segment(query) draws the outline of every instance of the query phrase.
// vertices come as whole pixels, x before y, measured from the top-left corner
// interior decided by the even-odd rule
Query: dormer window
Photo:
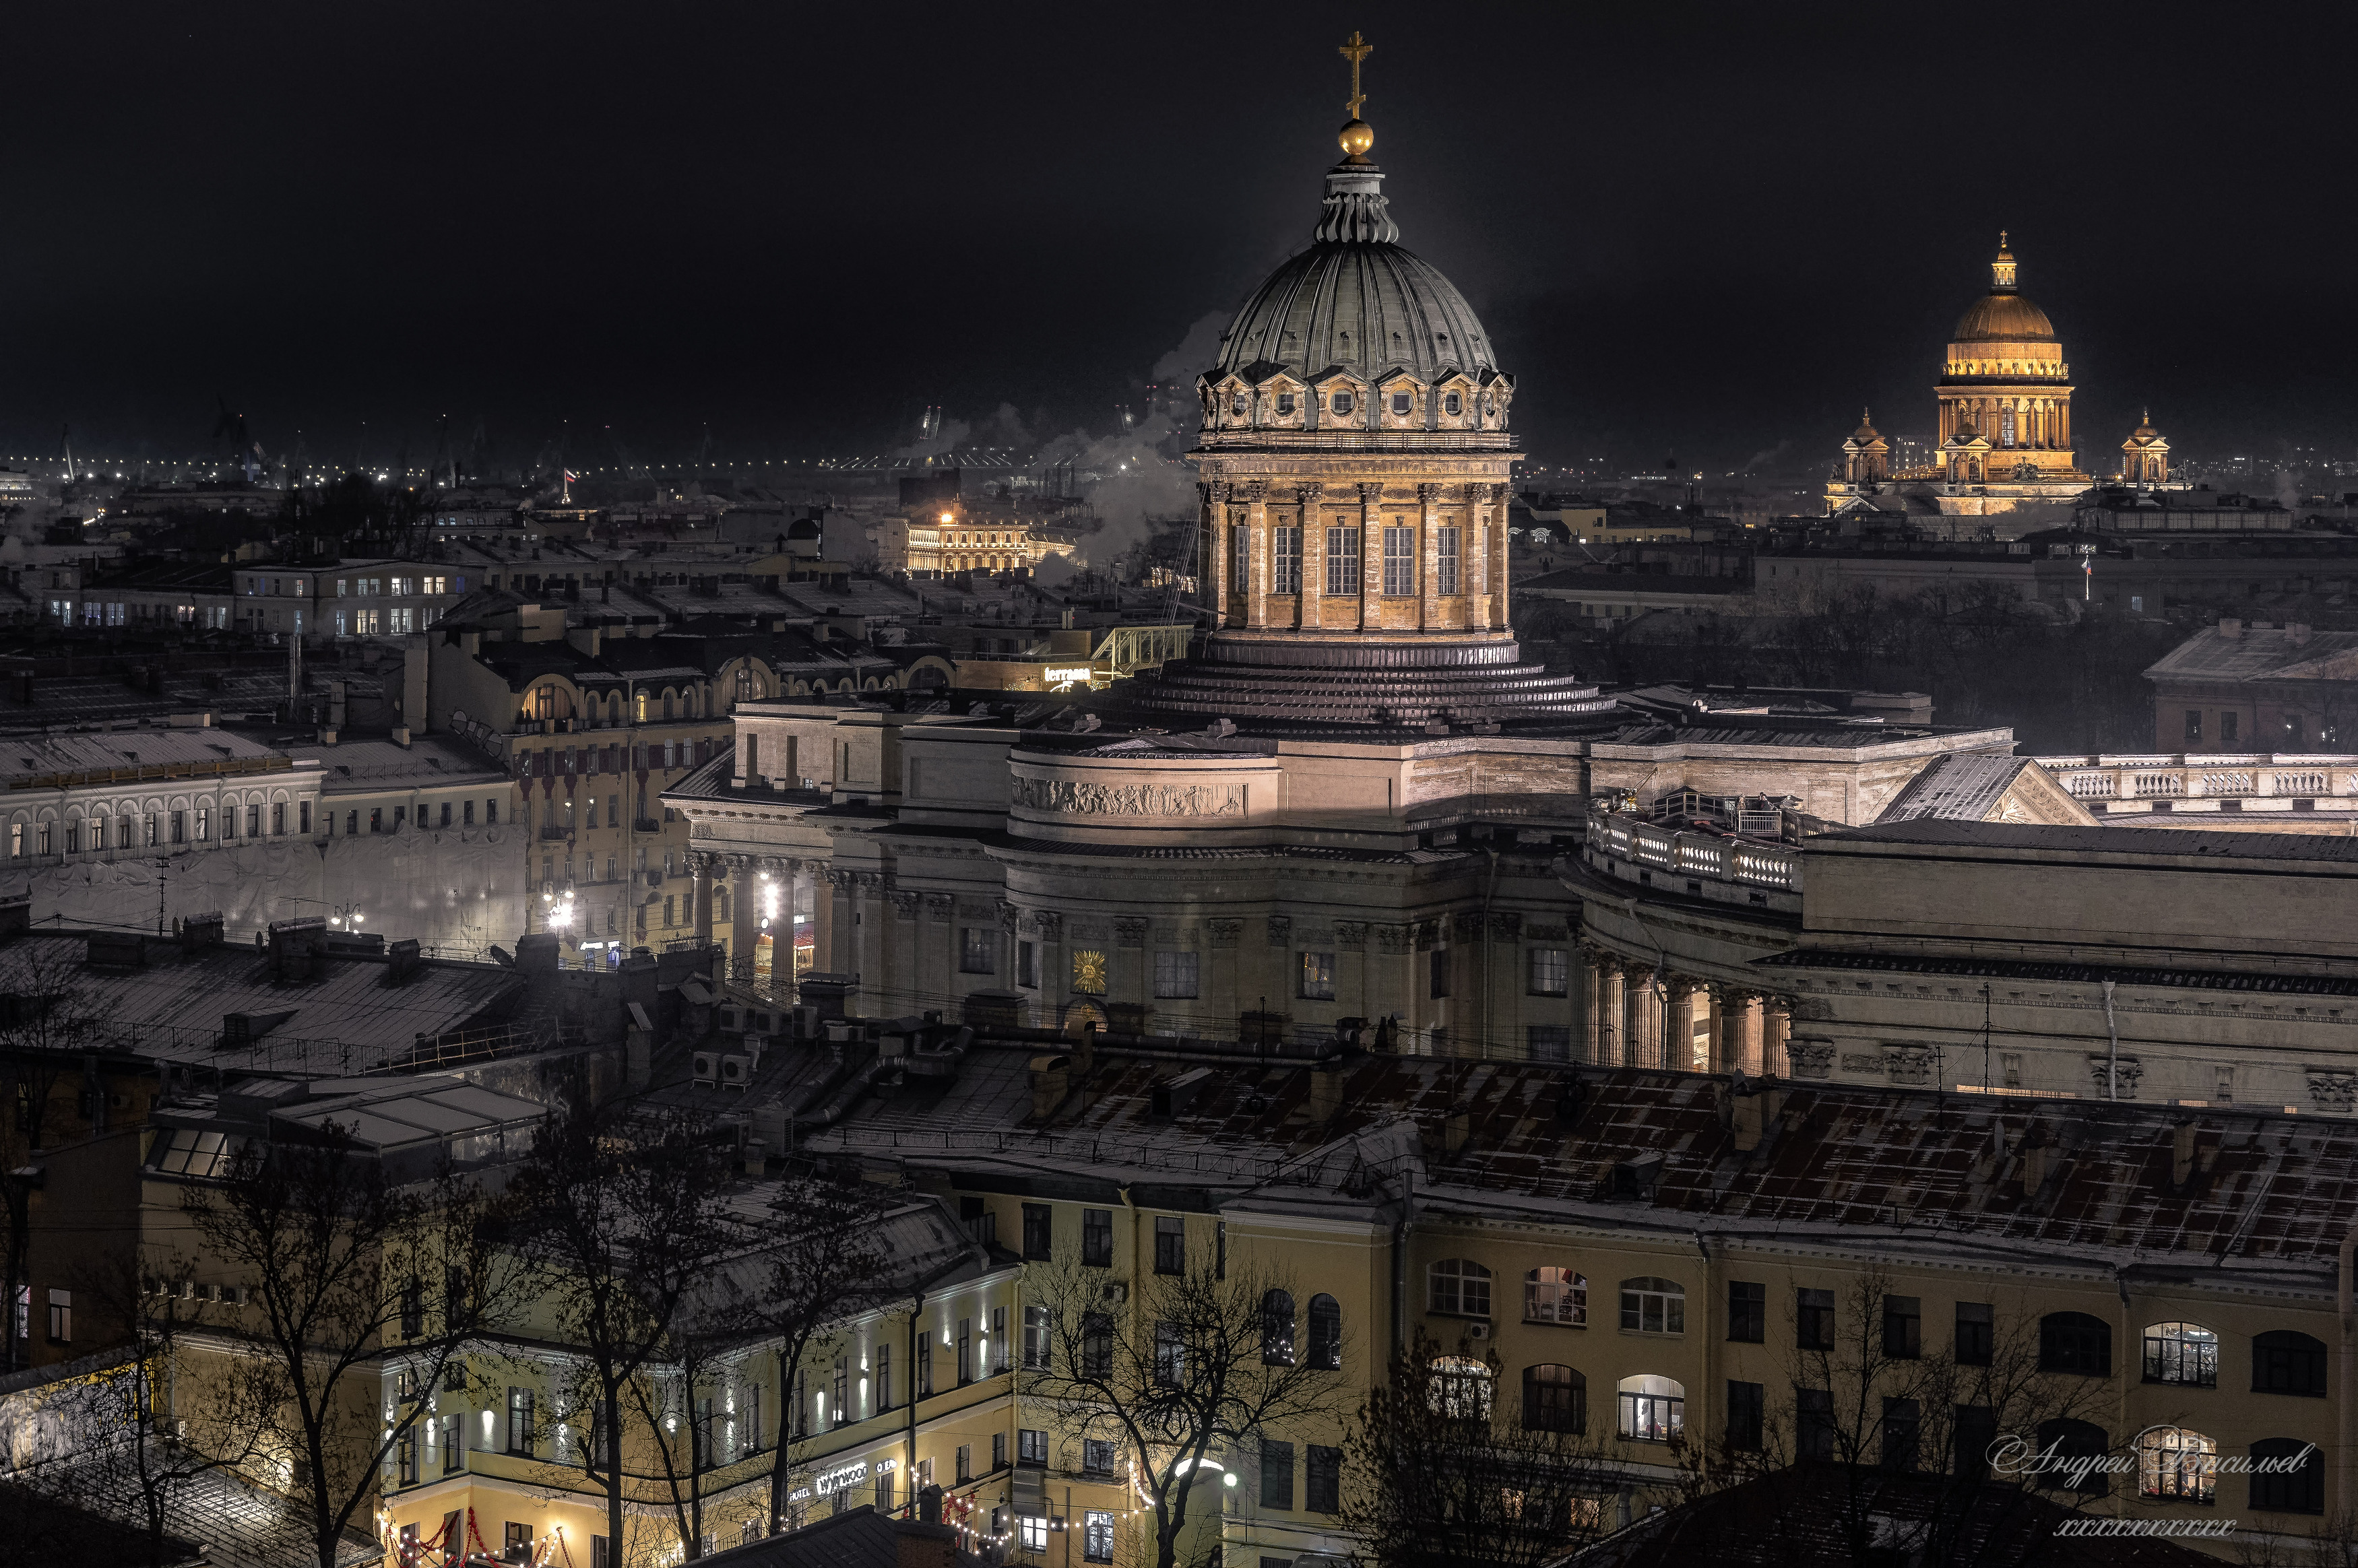
[[[1277,396],[1277,414],[1282,416],[1292,416],[1295,411],[1295,398],[1293,393],[1279,393]]]
[[[1391,398],[1391,411],[1395,416],[1405,416],[1410,414],[1412,401],[1412,395],[1405,392],[1395,392]]]
[[[1347,391],[1335,393],[1332,397],[1331,406],[1333,412],[1338,416],[1348,416],[1353,412],[1355,402],[1353,395]]]
[[[1455,416],[1462,415],[1462,399],[1459,394],[1450,393],[1445,395],[1444,406],[1447,416]]]

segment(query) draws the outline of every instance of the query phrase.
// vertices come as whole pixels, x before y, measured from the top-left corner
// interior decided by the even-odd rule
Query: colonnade
[[[1585,1010],[1585,1060],[1601,1065],[1720,1073],[1740,1071],[1749,1076],[1787,1076],[1786,1046],[1790,1034],[1790,1001],[1774,993],[1732,986],[1594,948],[1584,949],[1584,983],[1592,1004]]]

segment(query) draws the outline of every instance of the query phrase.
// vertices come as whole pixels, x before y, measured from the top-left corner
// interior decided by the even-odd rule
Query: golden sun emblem
[[[1105,954],[1098,950],[1081,949],[1072,953],[1073,989],[1076,992],[1092,995],[1104,995],[1108,988],[1108,961]]]

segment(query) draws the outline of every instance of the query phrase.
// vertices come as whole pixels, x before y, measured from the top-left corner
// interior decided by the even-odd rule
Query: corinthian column
[[[1229,484],[1223,480],[1203,484],[1204,542],[1203,556],[1205,584],[1216,627],[1227,625],[1230,587],[1228,579],[1231,553],[1228,531]]]
[[[1244,488],[1248,505],[1246,527],[1247,551],[1245,590],[1247,594],[1247,624],[1253,629],[1267,625],[1266,604],[1269,587],[1270,555],[1266,501],[1268,487],[1266,481],[1249,481]]]
[[[1661,1065],[1659,1049],[1660,1020],[1652,969],[1641,965],[1624,965],[1624,1065],[1656,1069]]]
[[[1298,602],[1298,622],[1301,627],[1315,631],[1321,624],[1325,575],[1325,527],[1319,506],[1324,487],[1314,482],[1302,485],[1297,492],[1302,515],[1301,591]]]
[[[1417,488],[1419,505],[1418,559],[1419,565],[1419,627],[1426,632],[1440,630],[1441,622],[1437,591],[1438,573],[1438,504],[1442,486],[1436,483],[1420,483]],[[1459,570],[1463,570],[1462,536]]]

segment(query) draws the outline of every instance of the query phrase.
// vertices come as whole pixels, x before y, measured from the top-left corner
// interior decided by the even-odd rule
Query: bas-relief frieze
[[[1059,779],[1016,779],[1013,784],[1014,804],[1020,807],[1072,814],[1135,816],[1224,816],[1241,813],[1244,808],[1244,785],[1105,784]]]

